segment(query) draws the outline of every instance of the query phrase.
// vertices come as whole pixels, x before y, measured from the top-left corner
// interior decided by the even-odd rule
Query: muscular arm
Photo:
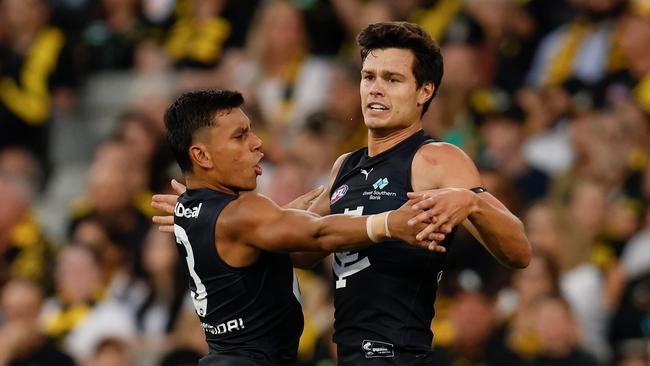
[[[245,193],[225,207],[217,221],[215,244],[220,255],[228,264],[239,267],[253,263],[261,250],[276,252],[288,251],[344,251],[361,248],[373,244],[367,234],[366,223],[370,216],[331,215],[322,217],[308,211],[282,208],[266,197],[257,193]],[[414,235],[427,225],[421,224],[412,229],[406,222],[418,212],[413,210],[410,202],[392,212],[386,224],[380,222],[381,228],[388,224],[392,236],[423,248],[429,248],[429,240],[416,240]],[[374,234],[379,240],[383,240],[387,231],[375,230]]]
[[[307,211],[291,209],[283,209],[265,196],[255,193],[247,193],[223,211],[224,221],[221,227],[242,243],[261,249],[269,251],[294,251],[298,250],[311,251],[343,251],[372,244],[366,233],[366,217],[353,217],[342,215],[334,215],[323,217]]]
[[[525,235],[523,224],[498,200],[488,192],[476,194],[467,189],[482,185],[480,174],[472,161],[463,151],[452,145],[441,143],[433,143],[425,146],[418,151],[413,161],[413,187],[415,191],[429,190],[424,194],[431,197],[416,205],[415,208],[429,208],[426,213],[432,220],[433,224],[428,229],[432,231],[444,226],[454,226],[460,223],[503,265],[513,268],[522,268],[527,266],[531,255],[531,247]]]

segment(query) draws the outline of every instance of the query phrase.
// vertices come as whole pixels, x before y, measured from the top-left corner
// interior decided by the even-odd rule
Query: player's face
[[[431,84],[425,84],[417,90],[415,77],[412,71],[414,56],[410,50],[393,48],[377,49],[370,52],[363,64],[360,87],[362,109],[366,126],[370,129],[399,129],[407,127],[419,121],[423,103],[429,98],[433,90]]]
[[[264,154],[260,150],[262,143],[261,139],[252,131],[250,120],[240,108],[234,108],[229,113],[219,112],[216,116],[217,122],[216,126],[210,129],[210,142],[205,146],[213,162],[215,176],[223,186],[236,191],[243,191],[256,189],[256,177],[262,174],[260,162]]]

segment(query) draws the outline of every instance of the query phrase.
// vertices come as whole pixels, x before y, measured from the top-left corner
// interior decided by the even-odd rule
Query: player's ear
[[[213,165],[212,157],[207,150],[207,146],[202,143],[197,143],[191,145],[189,149],[189,154],[192,161],[197,165],[205,169],[212,169]]]
[[[435,87],[431,81],[424,83],[420,88],[418,92],[418,98],[417,102],[420,107],[422,105],[431,98],[435,89]]]

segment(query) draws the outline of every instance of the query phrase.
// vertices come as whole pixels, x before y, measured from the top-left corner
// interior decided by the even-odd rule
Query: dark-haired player
[[[443,72],[442,56],[434,40],[419,25],[403,22],[387,22],[369,25],[357,36],[363,62],[360,89],[364,119],[368,131],[368,147],[342,156],[336,162],[333,168],[329,194],[322,194],[310,209],[320,215],[345,213],[356,215],[374,214],[399,207],[411,197],[428,197],[414,207],[429,209],[418,217],[422,222],[429,219],[433,222],[422,234],[437,232],[448,233],[460,223],[468,230],[504,265],[517,268],[526,266],[530,259],[531,249],[520,221],[494,197],[483,189],[479,173],[469,157],[453,145],[434,141],[423,133],[420,120],[440,86]],[[408,246],[399,240],[391,240],[381,245],[350,252],[336,252],[333,257],[335,297],[335,327],[334,340],[337,345],[339,365],[432,365],[432,334],[430,330],[438,281],[443,271],[444,251],[427,251]],[[440,244],[446,248],[451,235]],[[303,259],[308,263],[310,255],[306,254]]]
[[[415,239],[416,230],[406,223],[418,213],[409,205],[375,215],[352,219],[342,215],[333,215],[323,218],[303,210],[283,209],[264,196],[249,191],[255,189],[257,176],[262,173],[259,163],[263,156],[260,150],[262,143],[252,130],[250,121],[240,108],[243,101],[241,94],[229,91],[201,91],[184,94],[171,105],[165,115],[167,140],[184,174],[188,190],[179,197],[174,209],[174,232],[180,253],[186,259],[193,303],[206,335],[210,354],[201,361],[201,365],[290,365],[295,359],[303,320],[290,258],[286,252],[299,250],[338,251],[364,247],[392,236],[426,248],[429,242]]]
[[[426,198],[412,207],[425,210],[412,223],[431,221],[430,225],[420,234],[422,238],[450,233],[459,224],[475,236],[495,258],[508,267],[519,268],[527,266],[531,255],[531,247],[525,235],[522,223],[492,195],[484,190],[477,168],[465,153],[453,145],[434,141],[423,133],[420,120],[440,86],[443,72],[442,56],[435,41],[419,26],[404,22],[387,22],[368,25],[358,36],[363,64],[360,88],[364,121],[368,129],[368,147],[339,157],[335,163],[330,177],[329,190],[318,198],[309,210],[320,215],[337,214],[360,215],[375,214],[400,207],[411,198]],[[335,329],[334,340],[337,345],[339,365],[432,365],[432,334],[430,330],[438,281],[442,274],[448,237],[433,252],[411,247],[398,239],[357,251],[337,251],[333,257],[335,297]],[[324,256],[318,253],[294,253],[292,257],[295,266],[308,266]],[[159,223],[169,222],[161,216]]]

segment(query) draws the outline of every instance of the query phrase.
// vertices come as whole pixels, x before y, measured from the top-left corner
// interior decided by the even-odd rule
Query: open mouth
[[[259,158],[258,162],[254,167],[255,173],[258,175],[262,175],[263,171],[261,164],[261,162],[264,156],[264,153],[259,152]]]
[[[367,109],[368,109],[372,111],[376,111],[380,112],[381,111],[385,111],[389,110],[389,108],[381,103],[374,102],[372,103],[367,104]]]

